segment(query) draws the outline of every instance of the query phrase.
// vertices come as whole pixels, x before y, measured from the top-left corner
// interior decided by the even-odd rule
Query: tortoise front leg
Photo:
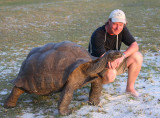
[[[15,107],[18,99],[20,95],[24,93],[24,91],[19,88],[15,86],[14,86],[11,93],[5,101],[4,106],[6,108],[10,108]]]
[[[91,89],[89,95],[89,104],[92,105],[98,105],[100,101],[100,99],[102,88],[102,79],[100,78],[96,79],[91,83]]]
[[[73,90],[72,86],[66,85],[66,87],[64,87],[63,91],[62,91],[60,99],[58,105],[58,109],[60,114],[62,115],[66,115],[70,114],[70,112],[68,108],[69,105],[72,99],[73,94],[74,90]]]

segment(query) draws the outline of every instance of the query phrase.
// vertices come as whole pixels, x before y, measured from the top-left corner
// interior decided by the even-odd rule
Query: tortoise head
[[[108,61],[113,61],[118,58],[122,57],[123,53],[117,50],[110,50],[106,52],[103,57],[108,59],[106,60]]]
[[[89,67],[84,66],[83,71],[84,69],[87,74],[97,73],[101,72],[104,68],[106,68],[107,65],[109,61],[113,61],[118,58],[122,57],[122,52],[115,50],[111,50],[109,51],[104,54],[105,55],[101,57],[96,60],[95,60],[91,62],[83,64],[85,65],[85,64]]]

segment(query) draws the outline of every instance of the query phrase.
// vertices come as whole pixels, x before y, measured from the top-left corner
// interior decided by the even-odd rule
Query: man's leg
[[[141,69],[142,64],[143,60],[143,57],[141,53],[139,52],[137,52],[128,57],[127,61],[128,73],[128,79],[127,83],[126,92],[129,92],[135,96],[139,96],[138,95],[134,87],[134,86],[136,79],[138,76]]]
[[[137,52],[135,53],[129,57],[125,59],[117,70],[113,69],[108,69],[104,74],[103,81],[102,79],[103,83],[103,84],[107,84],[113,82],[115,79],[117,74],[118,75],[119,75],[125,72],[126,70],[126,68],[128,68],[128,79],[127,83],[126,92],[130,92],[132,95],[137,96],[138,96],[138,95],[134,87],[134,86],[136,79],[138,76],[141,69],[142,64],[143,60],[142,54],[139,52]],[[127,67],[126,66],[125,62],[127,63]]]

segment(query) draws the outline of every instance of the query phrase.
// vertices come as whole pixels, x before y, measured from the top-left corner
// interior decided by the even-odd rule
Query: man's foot
[[[126,93],[131,95],[135,97],[139,97],[139,93],[136,91],[126,91]]]

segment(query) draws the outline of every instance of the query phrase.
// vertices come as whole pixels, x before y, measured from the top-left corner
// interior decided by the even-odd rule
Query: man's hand
[[[125,57],[123,56],[119,58],[118,58],[112,62],[108,62],[108,68],[111,69],[117,69],[115,68],[119,67],[120,63],[122,63],[122,61],[123,61]]]

